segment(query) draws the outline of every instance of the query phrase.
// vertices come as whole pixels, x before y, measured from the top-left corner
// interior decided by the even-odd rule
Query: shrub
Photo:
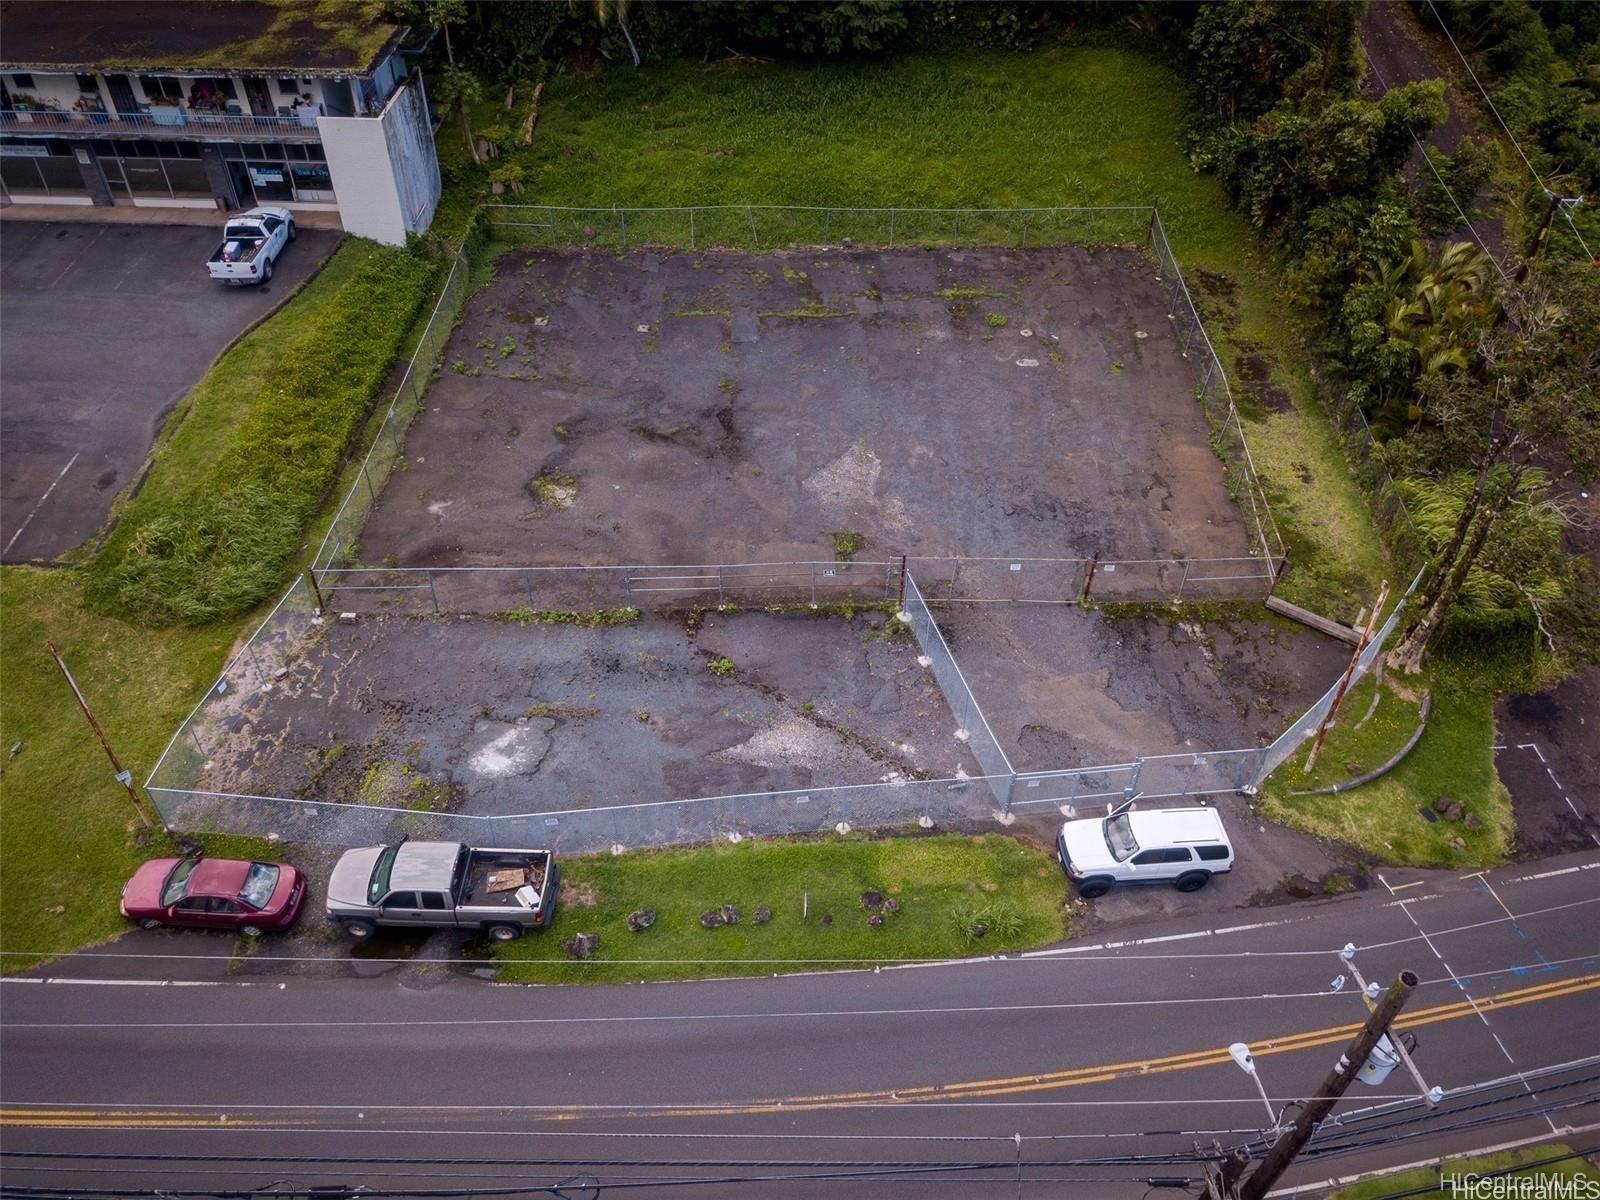
[[[133,509],[89,568],[86,594],[94,608],[148,625],[203,624],[241,613],[267,597],[281,583],[286,567],[300,550],[306,527],[321,504],[435,276],[436,265],[397,249],[345,246],[339,253],[365,253],[367,258],[314,315],[291,308],[250,336],[283,339],[283,346],[265,386],[249,402],[249,409],[209,468],[185,491],[166,501]]]

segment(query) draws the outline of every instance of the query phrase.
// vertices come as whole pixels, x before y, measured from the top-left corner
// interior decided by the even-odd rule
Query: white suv
[[[1065,821],[1057,840],[1061,864],[1084,898],[1103,896],[1116,883],[1172,883],[1179,891],[1191,892],[1203,887],[1212,875],[1230,872],[1235,855],[1217,810],[1205,807],[1137,811],[1130,800],[1110,809],[1105,817]]]

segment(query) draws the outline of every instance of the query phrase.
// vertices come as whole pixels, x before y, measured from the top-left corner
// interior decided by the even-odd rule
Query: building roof
[[[307,76],[367,73],[407,30],[382,18],[382,4],[373,0],[72,0],[3,0],[0,4],[0,69],[11,71],[123,71],[145,73],[244,72]]]

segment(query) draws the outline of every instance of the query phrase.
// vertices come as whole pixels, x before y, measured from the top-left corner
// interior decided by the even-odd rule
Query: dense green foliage
[[[437,264],[405,252],[363,243],[346,243],[336,255],[357,260],[347,279],[311,312],[301,305],[266,322],[246,338],[270,347],[271,365],[262,378],[243,376],[234,385],[252,388],[244,417],[229,432],[221,452],[180,491],[159,491],[137,497],[88,571],[90,602],[102,611],[153,625],[204,623],[245,612],[278,587],[360,426],[437,272]]]

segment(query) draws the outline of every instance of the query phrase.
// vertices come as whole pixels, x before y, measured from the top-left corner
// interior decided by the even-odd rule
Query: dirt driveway
[[[246,326],[266,314],[330,255],[341,235],[325,230],[302,230],[269,285],[228,290],[208,280],[203,265],[219,237],[215,228],[30,222],[0,220],[0,376],[4,393],[0,435],[6,450],[0,470],[0,561],[54,561],[95,534],[117,494],[134,479],[168,413],[201,377],[215,356]]]

